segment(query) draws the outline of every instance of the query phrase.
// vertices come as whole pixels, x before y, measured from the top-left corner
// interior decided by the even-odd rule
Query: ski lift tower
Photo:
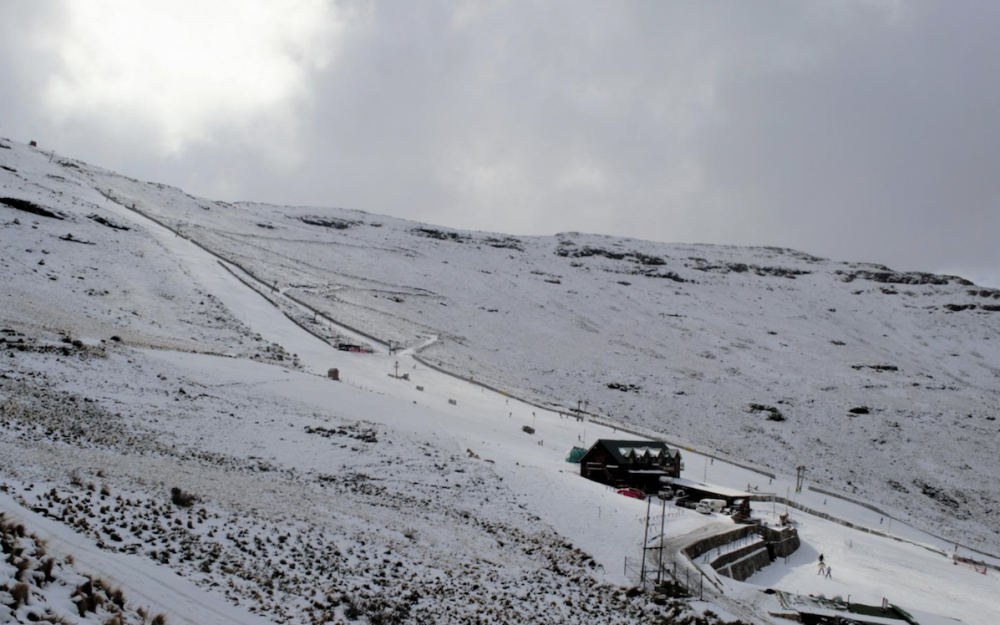
[[[796,489],[796,493],[801,493],[803,488],[805,474],[807,470],[805,466],[797,466]]]

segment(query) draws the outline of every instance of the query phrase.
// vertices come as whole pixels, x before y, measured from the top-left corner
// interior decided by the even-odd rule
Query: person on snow
[[[832,572],[832,567],[829,567],[829,565],[826,569],[826,573],[825,577],[829,579],[831,578]]]
[[[818,559],[820,563],[823,563],[824,561],[824,555],[822,554],[820,554]]]
[[[825,566],[821,561],[818,565],[818,572],[817,574],[822,576],[824,574],[825,570]]]

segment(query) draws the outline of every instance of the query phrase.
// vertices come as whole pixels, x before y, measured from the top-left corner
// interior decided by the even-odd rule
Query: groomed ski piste
[[[263,343],[279,345],[295,357],[284,364],[251,360],[239,352],[208,354],[185,350],[105,344],[104,336],[75,333],[88,357],[66,356],[56,339],[38,328],[37,350],[11,357],[17,364],[3,364],[7,379],[20,383],[43,377],[61,393],[75,394],[115,408],[111,430],[130,432],[128,441],[107,442],[96,424],[75,443],[45,441],[45,427],[58,431],[59,424],[30,423],[7,410],[2,426],[3,480],[0,509],[49,542],[51,552],[72,556],[77,569],[112,579],[133,602],[167,614],[168,622],[205,623],[305,622],[321,602],[333,618],[350,621],[353,598],[330,598],[306,580],[263,598],[243,576],[233,582],[236,558],[224,567],[176,559],[166,534],[152,556],[134,511],[156,506],[149,493],[165,491],[174,483],[195,494],[206,511],[184,515],[192,542],[227,533],[253,537],[260,558],[294,578],[280,547],[301,539],[304,552],[338,544],[324,530],[355,539],[338,571],[346,578],[360,561],[383,558],[413,582],[415,610],[478,602],[476,609],[443,613],[440,623],[476,617],[486,622],[562,622],[581,601],[607,622],[632,622],[659,614],[658,608],[618,590],[632,585],[624,560],[640,558],[647,505],[580,477],[577,466],[564,462],[567,450],[605,438],[640,438],[628,432],[539,407],[423,365],[409,348],[390,355],[387,346],[316,315],[313,322],[373,348],[371,355],[342,352],[293,321],[298,304],[179,234],[114,201],[114,190],[97,190],[73,181],[73,198],[149,236],[199,291],[210,295]],[[688,450],[684,449],[684,478],[789,497],[797,504],[887,536],[857,530],[790,508],[803,544],[786,562],[778,560],[742,584],[719,576],[702,562],[682,562],[712,578],[705,602],[693,608],[753,623],[774,623],[775,599],[763,589],[841,597],[876,605],[886,598],[898,605],[985,625],[1000,615],[1000,579],[995,568],[982,573],[952,563],[955,545],[860,505],[807,489],[795,494],[793,476],[769,476]],[[681,560],[686,538],[729,526],[722,515],[702,515],[670,505],[663,538],[678,547],[668,557]],[[95,509],[98,541],[54,511],[50,489],[61,491],[57,501]],[[447,594],[445,578],[482,575],[481,596]],[[49,156],[17,146],[16,169],[67,172],[45,164]],[[119,527],[105,509],[115,499],[137,503],[119,506],[120,527],[135,529],[136,540],[107,538]],[[513,587],[523,606],[497,615],[495,596]],[[485,545],[481,528],[461,529],[469,517],[494,520],[504,528],[486,528],[495,541]],[[367,531],[382,534],[376,553],[365,553],[356,537]],[[754,513],[773,523],[784,504],[758,502]],[[545,561],[555,578],[568,577],[573,584],[529,576]],[[383,574],[359,580],[354,590],[370,602],[370,588]],[[816,574],[816,560],[821,552],[833,570],[831,580]],[[960,549],[958,553],[1000,566],[996,558]],[[329,486],[348,500],[341,506],[325,496]],[[350,485],[335,474],[354,464]],[[329,368],[339,368],[341,383],[326,378]],[[514,549],[509,537],[532,544]],[[580,555],[564,562],[560,549]],[[494,570],[486,575],[475,569],[485,563]],[[255,524],[251,518],[270,519],[272,526]],[[424,590],[433,580],[441,596]],[[212,409],[185,407],[200,400]],[[225,466],[250,463],[234,473]],[[421,560],[437,550],[441,560]],[[400,581],[383,585],[398,591]]]

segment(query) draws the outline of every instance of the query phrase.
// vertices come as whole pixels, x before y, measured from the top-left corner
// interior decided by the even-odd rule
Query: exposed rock
[[[450,231],[446,231],[430,228],[417,227],[410,230],[411,234],[444,241],[463,242],[470,240],[471,236]]]
[[[636,392],[640,391],[642,387],[636,384],[624,383],[612,382],[607,384],[608,389],[617,390],[624,392]]]
[[[523,245],[521,241],[515,237],[509,236],[500,238],[492,237],[488,237],[483,240],[483,243],[491,247],[505,249],[513,249],[519,251],[524,251]]]
[[[787,419],[779,409],[775,407],[756,403],[750,403],[747,409],[751,412],[764,412],[768,413],[767,420],[771,421],[780,422],[786,421]]]
[[[311,216],[303,216],[298,218],[301,222],[310,225],[340,230],[345,230],[363,223],[358,221],[347,220],[329,217]]]
[[[41,216],[60,220],[64,220],[65,216],[61,214],[42,207],[32,202],[17,198],[4,197],[0,199],[0,203],[15,209]]]
[[[840,276],[843,282],[853,282],[856,278],[880,283],[922,285],[928,284],[935,285],[946,285],[952,282],[966,286],[974,286],[973,282],[957,276],[939,275],[921,272],[896,272],[883,267],[883,271],[858,270],[847,272],[838,270],[833,273]]]
[[[127,231],[131,230],[131,228],[96,214],[89,214],[88,218],[102,225],[116,230]]]
[[[852,365],[852,369],[859,370],[866,368],[876,371],[883,372],[899,371],[898,367],[893,365]]]
[[[86,245],[96,245],[95,243],[88,241],[82,240],[75,238],[72,233],[67,233],[67,234],[58,238],[64,241],[78,243]]]
[[[650,255],[635,251],[623,252],[618,252],[604,248],[585,246],[581,248],[575,248],[569,247],[574,244],[568,244],[561,242],[559,247],[555,252],[559,257],[581,258],[597,256],[607,258],[613,260],[628,260],[646,266],[661,266],[666,265],[666,261],[662,257]]]

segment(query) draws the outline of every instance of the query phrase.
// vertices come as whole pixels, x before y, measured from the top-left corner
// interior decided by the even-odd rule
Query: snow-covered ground
[[[608,622],[632,622],[651,607],[622,593],[624,557],[639,555],[646,505],[579,478],[564,453],[601,437],[632,438],[630,434],[518,401],[423,366],[409,350],[390,356],[378,342],[297,312],[291,295],[339,318],[372,335],[406,342],[458,373],[523,392],[535,399],[571,404],[581,381],[533,389],[522,376],[552,377],[538,368],[555,354],[568,361],[563,371],[586,366],[585,351],[541,340],[529,351],[524,342],[565,329],[524,309],[524,317],[493,325],[470,313],[465,339],[449,326],[459,314],[425,316],[404,306],[391,316],[374,300],[437,301],[435,310],[457,306],[459,295],[433,295],[400,285],[402,265],[429,272],[430,249],[449,245],[438,260],[486,272],[466,242],[414,238],[409,224],[364,215],[365,227],[395,242],[351,242],[342,229],[269,219],[284,241],[263,241],[200,225],[187,213],[229,211],[227,228],[259,217],[261,206],[235,209],[76,164],[47,163],[47,156],[13,144],[2,192],[64,212],[64,220],[3,212],[0,238],[12,293],[1,320],[23,334],[25,350],[7,349],[0,381],[0,453],[9,460],[0,476],[24,503],[45,509],[112,550],[140,554],[175,569],[203,589],[280,622],[306,622],[357,610],[434,622],[434,618],[560,622],[598,613]],[[909,589],[932,583],[948,557],[918,546],[864,534],[793,512],[803,526],[804,548],[786,565],[774,566],[749,581],[796,591],[812,548],[844,558],[843,584],[933,612],[950,612],[973,623],[987,623],[998,607],[989,600],[970,603],[943,584],[941,593],[920,595]],[[773,480],[759,473],[685,451],[688,478],[785,495],[793,481],[784,474]],[[888,530],[883,517],[867,509],[806,490],[795,501],[859,525]],[[87,265],[112,304],[61,310],[55,303],[80,289],[63,284]],[[142,262],[126,269],[89,248],[111,246],[160,270],[153,284],[174,284],[155,311],[135,288],[150,281]],[[857,432],[837,432],[813,444],[814,454],[871,473],[895,462],[887,450],[887,465],[837,449]],[[288,241],[286,229],[306,237],[311,227],[340,238],[340,272],[330,273],[327,253],[280,257],[290,249],[320,249],[322,239]],[[39,280],[40,266],[13,260],[28,238],[63,263],[57,280]],[[868,575],[873,559],[837,553],[835,542],[852,534],[887,561],[906,564]],[[123,206],[132,204],[176,226],[254,273],[219,263],[217,257]],[[667,520],[667,536],[683,536],[719,519],[673,509]],[[376,348],[373,354],[342,353],[290,320],[290,316],[320,335],[365,340]],[[585,315],[562,310],[555,318],[612,320],[597,310],[617,303],[589,286]],[[987,520],[974,512],[961,522],[936,511],[929,528],[965,528],[985,537]],[[109,339],[127,305],[149,319],[121,342]],[[951,545],[899,521],[890,533],[944,551]],[[192,508],[167,515],[174,486],[201,498]],[[697,433],[637,413],[634,420],[682,439]],[[219,312],[219,328],[187,316],[205,297]],[[667,366],[655,355],[604,345],[620,359]],[[519,254],[512,239],[491,237],[482,253]],[[785,422],[761,423],[818,433],[798,411]],[[517,360],[481,341],[502,330]],[[992,496],[994,485],[951,482],[951,487]],[[723,422],[705,418],[714,433],[698,443],[710,448],[720,440]],[[948,461],[937,452],[921,463],[925,476]],[[645,380],[640,393],[613,391],[621,396],[661,398]],[[728,388],[711,401],[743,409]],[[689,389],[702,400],[710,381],[702,374]],[[797,458],[796,437],[779,438],[790,459]],[[86,216],[90,211],[131,230],[112,229]],[[908,402],[899,382],[878,391]],[[747,443],[759,445],[755,428],[738,427]],[[957,405],[972,401],[971,384],[957,391]],[[344,291],[369,299],[364,305],[344,304]],[[860,363],[885,364],[870,353],[853,351]],[[59,239],[67,229],[96,246]],[[726,607],[743,617],[755,599]],[[916,455],[930,443],[913,440],[903,447]],[[343,384],[324,379],[330,367],[340,368]],[[554,281],[530,290],[509,275],[508,282],[537,295]],[[638,369],[618,369],[615,380],[629,381]],[[87,339],[79,345],[58,342],[59,334]],[[996,577],[983,575],[982,590],[996,589]],[[992,401],[991,390],[978,387],[978,401]],[[743,583],[734,595],[762,594]],[[884,373],[849,373],[854,382]],[[822,262],[790,254],[792,264]],[[799,381],[813,370],[783,372]],[[401,259],[396,267],[384,267],[382,256]],[[456,366],[463,349],[476,358]],[[370,286],[335,284],[334,276]],[[935,410],[948,402],[935,400],[921,409]],[[435,284],[457,279],[445,270]],[[665,285],[669,278],[635,277]],[[520,299],[506,301],[519,316]],[[111,202],[93,188],[111,189]],[[778,406],[806,404],[802,396]],[[529,283],[542,275],[523,270]],[[917,418],[922,434],[933,426]],[[746,280],[789,280],[770,275]],[[946,452],[961,445],[942,440]],[[688,392],[665,401],[688,401]],[[410,240],[432,242],[418,250]]]
[[[797,515],[797,525],[803,546],[789,558],[787,563],[780,559],[747,580],[754,586],[771,587],[802,594],[850,597],[853,602],[879,606],[885,597],[893,604],[926,612],[951,616],[967,623],[990,623],[1000,612],[1000,572],[991,569],[984,575],[968,567],[954,565],[949,557],[940,555],[916,545],[910,545],[863,534],[834,523],[808,515]],[[818,558],[821,553],[832,570],[830,579],[818,575]]]
[[[431,334],[440,338],[421,355],[447,369],[544,404],[574,409],[581,400],[589,411],[615,421],[664,433],[673,440],[785,474],[806,465],[808,482],[887,507],[919,527],[996,554],[1000,551],[996,412],[1000,402],[1000,290],[979,288],[958,277],[899,272],[871,264],[836,262],[785,249],[672,244],[572,233],[537,238],[459,231],[342,209],[223,203],[192,197],[177,189],[132,180],[80,163],[57,169],[85,195],[93,186],[165,223],[253,273],[266,284],[380,340],[415,345]],[[96,195],[103,210],[119,210]]]
[[[72,622],[91,623],[107,623],[113,613],[106,608],[82,615],[72,594],[89,579],[109,580],[109,591],[127,579],[128,591],[125,595],[126,601],[133,609],[123,612],[124,623],[145,623],[142,613],[136,611],[141,608],[150,619],[157,614],[169,614],[169,622],[193,625],[266,625],[269,621],[227,602],[222,598],[198,588],[195,584],[144,558],[132,555],[103,551],[92,541],[63,524],[20,506],[10,495],[0,492],[0,509],[4,510],[5,523],[29,527],[35,547],[43,544],[45,555],[34,558],[40,561],[57,555],[64,571],[55,581],[62,582],[45,587],[42,576],[36,574],[33,594],[46,597],[42,602],[33,597],[20,609],[26,619],[35,604],[43,604],[56,615]],[[4,606],[0,604],[0,622],[21,622],[13,615],[5,615]],[[91,577],[70,573],[73,568],[85,570]],[[113,607],[109,599],[106,607]]]

